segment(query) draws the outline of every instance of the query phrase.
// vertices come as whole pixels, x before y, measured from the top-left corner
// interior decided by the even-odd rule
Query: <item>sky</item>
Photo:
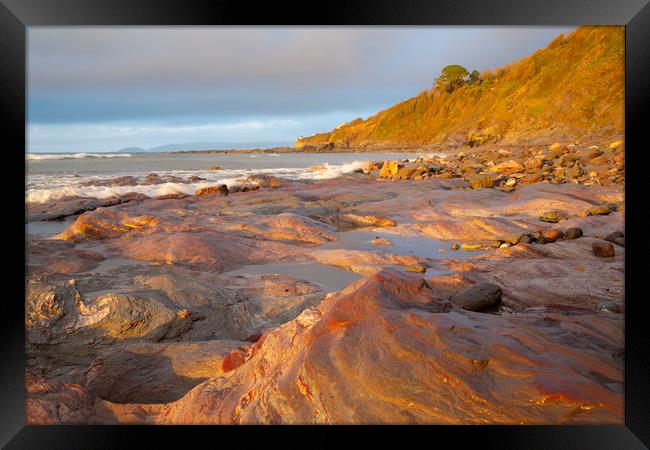
[[[28,32],[28,107],[27,130],[28,152],[93,152],[116,151],[126,147],[150,148],[162,145],[196,142],[278,145],[293,143],[297,137],[330,130],[341,123],[368,116],[430,88],[444,65],[456,64],[481,71],[513,62],[545,46],[559,34],[572,32],[576,27],[437,27],[29,27]]]

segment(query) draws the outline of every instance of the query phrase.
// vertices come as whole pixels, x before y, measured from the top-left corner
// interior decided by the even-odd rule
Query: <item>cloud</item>
[[[78,132],[86,123],[89,130],[101,123],[147,123],[162,127],[158,132],[175,127],[211,123],[269,123],[274,120],[294,120],[293,126],[276,127],[287,132],[286,141],[297,137],[288,133],[309,134],[327,129],[334,113],[347,117],[376,112],[430,87],[442,67],[449,64],[462,64],[471,69],[483,70],[511,62],[547,45],[555,36],[572,28],[544,27],[29,27],[28,33],[28,125],[51,125],[50,130],[65,130],[57,125],[72,124]],[[242,137],[254,135],[256,140],[275,132],[274,127],[239,129]],[[335,126],[344,119],[333,121]]]
[[[353,29],[338,30],[319,28],[312,29],[302,28],[292,29],[272,27],[242,28],[223,27],[152,27],[146,28],[113,27],[109,28],[30,28],[29,45],[30,85],[36,88],[104,88],[114,86],[160,86],[213,85],[218,82],[233,85],[245,85],[251,82],[266,84],[297,84],[307,86],[319,86],[335,83],[352,75],[361,67],[367,65],[368,49],[374,46],[385,48],[391,47],[391,33]]]

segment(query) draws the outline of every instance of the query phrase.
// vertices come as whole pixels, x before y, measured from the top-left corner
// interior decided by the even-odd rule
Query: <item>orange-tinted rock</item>
[[[221,373],[224,358],[232,348],[242,344],[238,341],[214,340],[212,341],[133,344],[108,352],[95,359],[84,375],[84,386],[95,395],[105,400],[121,403],[161,403],[177,400],[198,384]]]
[[[63,232],[56,236],[57,239],[76,241],[88,239],[105,239],[119,236],[125,233],[145,228],[151,228],[157,226],[158,220],[156,217],[148,215],[132,215],[115,211],[111,209],[99,209],[95,211],[84,213],[75,220],[75,222]]]
[[[603,378],[622,386],[621,363],[597,353],[592,339],[576,339],[573,327],[585,331],[592,325],[574,323],[571,331],[564,331],[561,326],[534,326],[545,318],[560,323],[567,320],[560,314],[531,313],[514,316],[496,316],[451,310],[448,303],[436,298],[433,290],[419,278],[386,271],[360,281],[346,290],[324,300],[309,320],[298,318],[268,333],[256,353],[236,368],[195,388],[179,401],[164,407],[157,419],[157,423],[358,423],[622,423],[623,395],[603,387]],[[621,342],[622,332],[603,338],[596,345],[612,349]],[[611,330],[610,317],[594,317],[601,325]],[[560,363],[564,371],[555,370]]]
[[[249,185],[240,185],[234,186],[229,189],[229,193],[246,192],[258,190],[260,189],[260,186],[256,184],[253,184]]]
[[[364,216],[353,214],[342,214],[344,215],[339,215],[335,218],[337,222],[346,222],[353,225],[362,226],[389,227],[393,227],[397,225],[397,222],[384,216],[376,216],[370,215]]]
[[[315,423],[620,423],[622,419],[622,359],[624,307],[624,247],[605,263],[591,254],[593,239],[623,228],[623,213],[577,217],[595,204],[622,204],[622,186],[539,183],[520,187],[512,195],[493,190],[471,191],[464,180],[433,179],[419,183],[388,183],[364,177],[343,177],[314,183],[283,181],[279,189],[264,189],[253,195],[209,195],[172,200],[145,200],[87,212],[81,220],[107,236],[99,241],[79,233],[69,240],[30,238],[26,306],[27,354],[30,369],[43,373],[50,386],[28,392],[33,423]],[[541,238],[539,215],[556,208],[568,217],[562,228],[580,227],[587,237],[551,245],[519,244],[478,254],[430,253],[433,262],[403,252],[400,236],[430,237],[455,242],[487,242],[512,234]],[[311,282],[280,274],[236,275],[225,272],[249,264],[316,262],[371,275],[360,283],[327,297],[324,289]],[[501,311],[517,314],[473,313],[454,306],[443,300],[479,282],[502,287]],[[101,358],[112,363],[93,369],[94,387],[116,386],[105,390],[128,400],[140,390],[163,399],[178,386],[196,386],[176,402],[165,404],[117,404],[92,395],[82,383],[83,373]],[[343,230],[391,223],[396,245],[355,250],[336,247]],[[183,350],[183,344],[224,339],[249,340],[224,363],[214,365],[208,354]],[[383,266],[431,265],[433,275],[381,273]],[[107,355],[150,345],[153,350],[168,346],[159,359],[147,350],[121,359]],[[598,312],[600,303],[618,304],[619,313]],[[142,375],[146,372],[156,378],[147,384]],[[522,158],[514,148],[512,158]]]
[[[233,349],[229,354],[224,357],[221,368],[224,373],[234,370],[242,365],[245,361],[246,357],[244,353],[239,349]]]
[[[388,246],[393,245],[393,244],[390,240],[383,238],[376,238],[371,241],[374,245],[383,246]]]
[[[412,167],[407,168],[405,167],[398,169],[398,170],[394,176],[395,179],[408,179],[415,173],[417,169]]]
[[[394,176],[402,166],[395,161],[385,161],[382,166],[380,170],[379,177],[382,178],[388,178]]]
[[[492,175],[486,174],[476,175],[468,176],[466,179],[470,185],[471,189],[492,188],[494,185],[494,179]]]
[[[201,195],[219,193],[217,194],[228,195],[229,191],[227,185],[221,185],[219,186],[213,186],[205,188],[200,189],[195,192],[195,195],[199,196]]]
[[[542,234],[542,242],[545,243],[551,243],[563,238],[565,236],[564,235],[561,230],[555,229],[548,229],[550,230],[545,230]]]
[[[524,172],[525,168],[522,164],[515,160],[509,160],[496,165],[489,168],[488,171],[493,172],[497,172],[506,174],[510,174],[520,172]]]

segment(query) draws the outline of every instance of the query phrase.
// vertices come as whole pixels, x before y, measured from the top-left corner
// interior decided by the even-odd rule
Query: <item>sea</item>
[[[26,154],[26,203],[43,203],[76,196],[102,198],[117,196],[132,192],[142,193],[151,197],[175,193],[192,194],[199,189],[218,184],[235,185],[242,184],[248,176],[262,174],[295,180],[308,180],[331,179],[364,167],[367,161],[399,160],[406,159],[413,160],[419,156],[431,156],[431,152],[422,154],[393,152],[370,153],[294,153],[84,153]],[[184,182],[167,182],[160,184],[145,184],[145,178],[152,173],[165,177],[178,177]],[[106,185],[109,178],[128,176],[135,178],[135,183],[127,186],[114,186]],[[209,166],[220,166],[223,170],[209,170]],[[189,181],[193,177],[200,177],[205,180]],[[312,169],[321,166],[320,170]]]

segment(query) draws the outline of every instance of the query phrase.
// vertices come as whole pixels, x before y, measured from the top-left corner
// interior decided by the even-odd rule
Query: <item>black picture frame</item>
[[[242,1],[153,0],[0,0],[0,78],[4,141],[10,141],[2,157],[6,163],[5,176],[13,175],[3,186],[4,242],[14,243],[11,254],[5,256],[5,287],[11,287],[10,294],[4,297],[0,345],[0,444],[9,448],[129,448],[136,445],[136,439],[147,439],[148,447],[155,447],[154,441],[179,445],[197,445],[202,437],[215,446],[225,445],[227,438],[236,438],[229,445],[252,447],[254,437],[266,446],[273,440],[311,446],[334,445],[349,441],[349,433],[360,433],[362,438],[385,440],[389,434],[401,433],[406,445],[421,439],[435,446],[443,438],[457,445],[471,443],[486,448],[604,448],[647,448],[650,444],[650,346],[645,303],[649,302],[641,275],[644,241],[643,201],[644,171],[648,166],[647,117],[650,94],[650,8],[647,0],[485,0],[457,0],[443,3],[424,0],[373,0],[349,2],[333,1],[300,4],[267,2],[254,5]],[[24,147],[26,111],[25,71],[26,27],[46,25],[339,25],[626,25],[626,204],[625,234],[627,242],[625,268],[626,295],[625,394],[625,426],[530,426],[302,427],[247,427],[45,426],[24,426],[24,302],[24,291],[18,280],[24,277],[25,241],[18,238],[24,235],[24,171],[25,160],[16,147]]]

